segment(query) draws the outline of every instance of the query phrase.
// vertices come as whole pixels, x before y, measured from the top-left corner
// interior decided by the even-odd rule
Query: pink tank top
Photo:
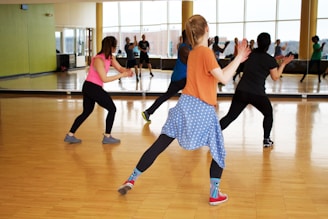
[[[100,77],[98,73],[95,69],[93,63],[94,65],[94,59],[97,57],[101,58],[103,61],[105,65],[105,71],[108,72],[111,64],[111,62],[110,58],[108,59],[106,59],[104,54],[99,54],[92,58],[92,59],[89,70],[86,80],[87,81],[91,82],[100,86],[103,86],[103,82]]]

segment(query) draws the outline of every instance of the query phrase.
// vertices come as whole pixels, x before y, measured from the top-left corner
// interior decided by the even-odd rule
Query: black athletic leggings
[[[252,105],[256,108],[263,114],[264,118],[263,120],[264,138],[269,138],[272,127],[273,121],[272,105],[268,97],[267,96],[255,95],[251,93],[250,93],[237,90],[233,96],[231,105],[227,115],[223,117],[220,121],[220,125],[222,130],[229,126],[230,123],[236,119],[248,104]]]
[[[312,60],[312,58],[309,62],[309,65],[307,71],[304,73],[302,78],[301,81],[302,82],[308,73],[308,71],[310,71],[314,64],[315,66],[316,64],[317,70],[316,68],[317,72],[319,82],[320,81],[321,71],[320,73],[321,66],[320,68],[321,64],[321,60]]]
[[[112,99],[106,91],[100,86],[90,82],[86,81],[85,81],[82,88],[83,98],[83,111],[75,120],[70,130],[70,132],[75,133],[76,131],[80,126],[88,117],[92,112],[96,103],[98,103],[101,107],[105,108],[108,112],[106,119],[106,124],[105,133],[110,134],[111,132],[114,121],[116,111],[116,107]]]
[[[139,171],[143,172],[147,170],[153,163],[158,156],[171,144],[174,139],[164,134],[161,134],[157,139],[144,153],[140,159],[136,167]],[[221,177],[223,170],[212,158],[212,160],[210,168],[210,177],[213,178],[221,178]]]
[[[148,114],[152,114],[159,108],[161,104],[176,94],[185,87],[186,83],[186,78],[178,81],[171,81],[169,86],[166,92],[157,98],[151,107],[150,107],[146,110]]]

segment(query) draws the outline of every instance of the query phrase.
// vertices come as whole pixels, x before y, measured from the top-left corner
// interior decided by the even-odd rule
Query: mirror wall
[[[194,0],[193,5],[194,14],[204,14],[209,24],[211,37],[218,36],[222,45],[227,41],[231,42],[220,58],[226,60],[233,52],[234,38],[240,38],[255,39],[260,32],[269,32],[273,41],[268,52],[273,56],[276,40],[280,39],[282,46],[287,45],[282,54],[294,53],[297,59],[288,65],[282,78],[276,82],[267,80],[267,92],[273,94],[278,92],[288,94],[309,94],[327,95],[328,78],[322,79],[320,84],[318,80],[316,66],[310,66],[309,61],[312,51],[311,37],[314,33],[310,31],[307,40],[300,42],[301,37],[301,27],[305,28],[304,23],[301,19],[302,0],[271,0],[267,1],[257,0],[232,0],[228,1],[222,0],[207,0],[205,5],[202,1]],[[126,37],[132,38],[136,34],[138,41],[143,33],[151,44],[150,56],[157,75],[162,75],[158,79],[164,78],[161,83],[166,85],[165,81],[169,81],[171,71],[177,52],[176,46],[181,32],[181,1],[157,1],[103,2],[103,36],[112,35],[118,39],[118,49],[124,52],[119,56],[121,65],[125,64],[124,46]],[[58,72],[54,74],[41,74],[33,77],[7,78],[0,78],[0,89],[49,89],[64,89],[68,87],[79,91],[86,73],[86,69],[91,57],[97,52],[92,50],[92,40],[96,40],[92,33],[95,29],[89,28],[69,27],[71,28],[56,28],[56,48],[58,53],[63,54],[66,64],[63,69],[61,63],[57,65]],[[328,34],[326,28],[328,24],[328,15],[325,10],[328,6],[328,2],[324,0],[303,1],[317,6],[317,10],[310,10],[307,24],[315,25],[316,34],[320,37],[320,44],[328,40]],[[324,72],[328,66],[328,45],[322,50],[320,72]],[[218,92],[233,92],[234,87],[238,82],[238,78],[229,84],[218,88]],[[137,90],[135,84],[124,88],[125,90],[142,91],[139,87]],[[57,86],[63,83],[65,78],[73,85]],[[312,13],[316,13],[315,22],[311,21]],[[304,73],[308,74],[301,84],[300,81]],[[133,19],[127,19],[126,14],[133,15]],[[152,10],[161,7],[160,11]],[[119,90],[119,86],[111,86]],[[299,54],[302,47],[303,55]],[[147,68],[142,71],[147,72]]]

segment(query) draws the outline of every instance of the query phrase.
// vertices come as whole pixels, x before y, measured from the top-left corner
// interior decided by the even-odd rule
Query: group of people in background
[[[320,46],[319,40],[320,40],[318,36],[316,35],[311,38],[311,40],[313,44],[312,46],[313,52],[312,52],[308,67],[304,73],[300,81],[300,83],[302,83],[310,70],[312,70],[312,69],[315,64],[316,68],[316,72],[318,76],[318,82],[321,83],[321,77],[325,78],[328,73],[328,67],[323,73],[321,70],[321,66],[322,52],[325,45],[324,41]],[[279,64],[281,63],[285,56],[282,51],[285,51],[287,47],[287,43],[285,43],[282,47],[280,39],[277,39],[275,43],[275,48],[274,57],[278,63]]]
[[[224,52],[229,43],[225,43],[222,49],[218,44],[218,36],[214,37],[212,48],[209,47],[209,26],[204,17],[200,15],[193,15],[187,20],[185,29],[182,33],[182,41],[178,46],[178,57],[171,76],[171,82],[166,92],[157,98],[149,108],[142,112],[142,117],[150,123],[150,117],[162,103],[182,90],[181,94],[175,107],[169,110],[168,116],[159,136],[140,158],[127,180],[119,187],[118,192],[123,195],[133,188],[138,177],[147,170],[164,150],[171,144],[173,140],[177,139],[180,146],[188,150],[193,150],[203,146],[208,146],[212,158],[209,170],[210,180],[209,205],[215,205],[228,201],[228,196],[220,191],[219,187],[223,170],[225,166],[225,151],[222,131],[226,129],[242,112],[249,104],[253,106],[263,114],[263,148],[274,146],[270,137],[273,121],[273,111],[271,103],[265,91],[265,81],[269,75],[274,80],[278,80],[281,76],[285,66],[295,58],[292,54],[285,56],[281,52],[286,49],[287,44],[280,46],[280,39],[276,41],[275,55],[273,56],[267,53],[272,40],[270,34],[263,32],[257,36],[257,47],[254,47],[255,41],[239,40],[235,37],[235,48],[233,57],[228,65],[223,68],[219,61],[220,53]],[[108,111],[102,144],[113,144],[120,143],[119,139],[113,137],[111,133],[115,117],[116,107],[111,97],[103,88],[104,83],[133,76],[133,67],[137,82],[140,78],[143,62],[147,63],[151,77],[153,76],[148,55],[149,49],[149,43],[142,34],[142,40],[138,43],[135,35],[132,43],[127,36],[125,50],[128,57],[126,67],[120,65],[113,54],[116,50],[117,40],[111,36],[103,38],[101,51],[92,60],[88,74],[82,88],[83,100],[83,111],[74,121],[63,141],[70,143],[79,143],[83,140],[74,137],[76,131],[92,112],[96,102]],[[238,71],[243,72],[232,99],[230,107],[227,113],[223,118],[219,119],[216,112],[217,102],[217,83],[225,83],[235,78]],[[324,46],[318,43],[319,37],[315,36],[312,38],[314,51],[311,58],[310,67],[314,64],[320,67],[319,57]],[[137,44],[140,51],[139,73],[133,49]],[[119,72],[112,76],[106,75],[111,65]]]
[[[136,36],[134,36],[134,40],[132,43],[129,37],[126,37],[125,40],[126,43],[124,49],[126,53],[127,57],[127,61],[126,66],[128,68],[134,68],[135,72],[136,79],[137,83],[141,77],[141,73],[142,69],[144,63],[146,63],[149,70],[150,76],[152,77],[154,76],[152,72],[152,66],[150,62],[149,55],[150,45],[146,38],[145,34],[142,35],[142,40],[140,40],[137,44],[137,40]],[[137,45],[140,52],[139,59],[139,75],[138,72],[138,67],[137,60],[135,56],[134,49]]]
[[[137,83],[141,77],[141,70],[144,62],[146,64],[149,70],[150,76],[153,77],[152,68],[149,58],[148,53],[150,48],[149,43],[145,38],[145,36],[143,33],[142,38],[137,44],[136,36],[134,36],[134,42],[130,42],[130,38],[126,37],[125,51],[127,55],[127,61],[126,68],[134,68]],[[316,70],[318,77],[319,84],[321,81],[321,77],[324,78],[328,75],[328,68],[323,72],[321,72],[321,61],[323,48],[325,44],[324,42],[320,46],[319,39],[317,35],[312,37],[313,47],[313,52],[309,63],[308,68],[304,73],[300,81],[302,83],[304,79],[313,66],[316,66]],[[227,47],[230,43],[230,41],[226,41],[222,48],[219,44],[219,37],[215,36],[214,38],[209,38],[208,43],[209,46],[212,46],[212,49],[221,68],[224,67],[220,61],[220,57],[225,51]],[[287,48],[287,41],[281,46],[281,40],[277,39],[275,42],[274,54],[273,55],[279,66],[286,55],[282,54]],[[233,77],[234,82],[237,76],[241,77],[241,73],[243,72],[244,64],[245,63],[241,63]],[[233,59],[237,54],[237,46],[239,41],[236,36],[234,39],[234,49],[233,53],[229,58]],[[138,64],[135,56],[134,49],[137,45],[140,52],[140,60]],[[253,50],[255,45],[255,41],[253,39],[249,41],[249,47]],[[177,49],[179,52],[179,47],[183,42],[183,37],[180,35],[179,42],[177,45]],[[139,68],[139,75],[138,72],[138,66]]]

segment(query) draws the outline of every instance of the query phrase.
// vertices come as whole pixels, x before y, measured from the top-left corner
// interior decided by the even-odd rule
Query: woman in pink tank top
[[[116,107],[112,99],[108,93],[103,89],[103,83],[110,82],[119,79],[123,77],[131,77],[133,74],[131,70],[126,68],[122,67],[112,54],[116,51],[117,41],[114,36],[107,36],[102,41],[102,46],[101,50],[92,60],[87,77],[84,83],[82,88],[83,100],[83,111],[75,120],[69,132],[65,135],[64,141],[70,143],[80,143],[82,140],[75,137],[74,135],[76,131],[80,126],[88,117],[92,112],[96,103],[108,111],[106,119],[106,125],[104,134],[102,142],[104,144],[112,144],[119,143],[121,140],[112,137],[111,133],[114,121],[116,111]],[[107,76],[107,72],[108,72],[111,65],[120,73],[112,76]]]

